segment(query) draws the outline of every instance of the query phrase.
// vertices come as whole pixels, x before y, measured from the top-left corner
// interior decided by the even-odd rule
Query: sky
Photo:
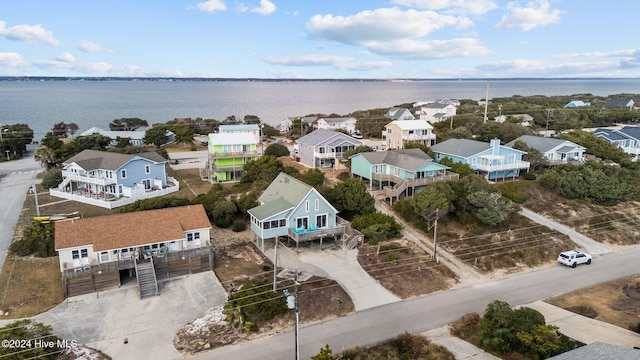
[[[82,1],[60,0],[0,0],[0,76],[149,77],[194,77],[292,79],[383,79],[548,78],[601,77],[640,78],[640,44],[638,38],[640,2],[623,0],[595,1],[547,0],[512,1],[492,0],[198,0],[104,0]]]

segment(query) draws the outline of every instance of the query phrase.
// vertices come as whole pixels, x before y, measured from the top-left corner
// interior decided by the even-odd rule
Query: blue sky
[[[640,2],[619,0],[582,2],[565,0],[502,1],[498,0],[231,0],[170,1],[130,0],[95,1],[45,0],[0,1],[0,76],[92,76],[270,78],[450,78],[575,77],[640,77],[640,50],[637,31]]]

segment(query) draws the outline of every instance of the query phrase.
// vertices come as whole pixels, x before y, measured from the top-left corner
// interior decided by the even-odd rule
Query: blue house
[[[505,146],[501,145],[499,139],[493,139],[489,143],[465,139],[450,139],[432,146],[431,149],[435,152],[437,161],[447,158],[451,159],[456,163],[462,163],[467,164],[473,169],[490,180],[496,180],[519,177],[521,170],[528,171],[530,163],[522,160],[522,156],[525,152]]]
[[[165,195],[179,190],[179,182],[166,174],[165,164],[169,161],[155,152],[148,152],[136,154],[128,154],[91,150],[84,150],[63,162],[62,174],[63,180],[57,188],[50,189],[50,195],[111,209],[132,203],[138,200]]]
[[[460,175],[448,171],[449,167],[439,164],[420,149],[407,149],[401,150],[374,152],[364,152],[351,156],[351,171],[352,175],[368,180],[370,189],[376,188],[384,190],[385,198],[398,198],[402,196],[409,196],[422,189],[425,185],[441,181],[448,181],[458,179]]]
[[[343,133],[327,129],[318,129],[298,139],[299,162],[307,166],[320,169],[329,167],[335,168],[345,152],[361,145],[362,143],[354,138]]]
[[[322,244],[323,239],[338,239],[345,234],[347,223],[343,220],[337,217],[338,211],[313,187],[284,173],[280,173],[258,199],[261,205],[248,210],[251,220],[251,230],[257,236],[256,241],[264,252],[264,239],[285,237],[296,242],[296,250],[300,242],[306,242],[317,240]]]

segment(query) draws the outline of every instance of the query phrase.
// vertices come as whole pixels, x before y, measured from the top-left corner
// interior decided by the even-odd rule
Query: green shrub
[[[244,327],[245,325],[245,331],[250,332],[256,332],[260,329],[258,327],[255,323],[248,321],[246,321]]]
[[[236,232],[240,232],[246,230],[247,225],[246,225],[245,221],[244,221],[240,219],[237,219],[233,222],[232,231]]]
[[[342,173],[338,174],[337,178],[342,181],[346,181],[350,176],[349,172],[345,172],[347,171],[343,172],[340,172]]]
[[[287,147],[281,144],[275,143],[273,143],[266,148],[264,154],[267,155],[271,155],[277,157],[285,156],[289,156],[291,154],[290,153]]]
[[[56,188],[63,180],[63,178],[61,172],[62,170],[59,168],[55,168],[48,171],[43,178],[41,185],[46,189]]]
[[[398,255],[394,253],[390,253],[386,255],[388,256],[387,257],[389,262],[393,262],[397,260],[398,259]]]
[[[33,221],[30,225],[23,230],[23,239],[13,242],[10,246],[10,250],[15,254],[20,256],[35,255],[39,257],[44,257],[55,256],[56,254],[55,250],[54,223],[44,224],[37,221]]]
[[[526,172],[524,175],[524,179],[529,181],[536,180],[536,175],[530,172]]]

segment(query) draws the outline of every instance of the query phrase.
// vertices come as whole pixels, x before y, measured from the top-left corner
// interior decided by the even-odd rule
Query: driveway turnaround
[[[341,249],[303,250],[297,255],[290,249],[281,245],[278,249],[279,266],[293,269],[297,268],[316,275],[330,278],[339,283],[350,296],[356,311],[359,311],[399,301],[402,300],[381,285],[365,271],[361,267],[357,260],[358,249],[346,251]],[[273,255],[273,250],[268,252]]]
[[[640,334],[614,325],[579,315],[547,303],[542,301],[538,301],[524,306],[534,309],[543,314],[547,323],[558,327],[560,332],[571,338],[587,344],[596,342],[600,342],[632,348],[640,345]]]
[[[201,273],[168,279],[159,282],[160,295],[141,300],[135,279],[117,289],[68,298],[61,304],[49,311],[34,317],[36,321],[52,326],[56,335],[67,340],[73,340],[102,351],[115,359],[175,359],[183,356],[173,346],[173,339],[182,326],[201,316],[213,306],[223,304],[226,300],[226,293],[213,272],[209,271]]]

